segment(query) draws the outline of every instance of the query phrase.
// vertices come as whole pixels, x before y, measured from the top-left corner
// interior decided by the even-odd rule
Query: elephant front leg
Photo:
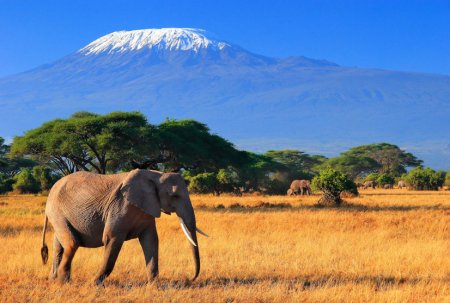
[[[159,242],[156,228],[155,224],[146,228],[139,236],[139,241],[143,250],[146,264],[148,279],[150,283],[158,274],[158,250]]]
[[[104,260],[102,266],[97,275],[95,281],[96,285],[101,285],[105,279],[109,276],[113,269],[121,248],[124,241],[124,237],[114,237],[110,238],[108,236],[105,242],[105,247]]]

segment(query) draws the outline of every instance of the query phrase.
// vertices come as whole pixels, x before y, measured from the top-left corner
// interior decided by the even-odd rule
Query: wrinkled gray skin
[[[400,189],[408,187],[406,186],[406,182],[402,180],[401,179],[398,183],[398,188]]]
[[[375,189],[377,184],[375,181],[365,181],[363,184],[363,188],[366,189],[371,188]]]
[[[308,180],[295,180],[291,182],[290,188],[291,192],[288,191],[288,195],[309,195],[311,194],[310,181]]]
[[[200,260],[196,232],[196,221],[194,212],[184,180],[179,174],[171,173],[163,173],[156,171],[136,169],[130,172],[113,175],[102,175],[85,172],[78,172],[65,177],[58,181],[50,191],[45,210],[46,218],[44,226],[42,256],[44,264],[48,257],[48,250],[45,241],[45,231],[48,218],[54,229],[54,258],[51,273],[51,277],[61,282],[66,282],[70,280],[71,263],[76,251],[80,247],[92,248],[105,246],[103,263],[95,278],[96,285],[102,284],[104,280],[112,271],[123,243],[128,240],[138,238],[144,254],[149,282],[158,275],[158,237],[154,218],[160,217],[161,211],[169,214],[173,212],[184,222],[191,237],[196,246],[192,245],[192,249],[195,262],[195,279],[198,275],[200,268]]]

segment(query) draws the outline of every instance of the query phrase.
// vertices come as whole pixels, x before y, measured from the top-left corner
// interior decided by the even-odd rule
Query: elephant
[[[363,184],[363,188],[366,189],[371,188],[375,189],[377,185],[376,181],[365,181]]]
[[[393,189],[393,184],[384,184],[383,188],[386,189]]]
[[[293,180],[290,186],[291,194],[292,195],[298,195],[298,194],[302,195],[307,194],[305,195],[310,195],[311,193],[310,181],[308,180]]]
[[[288,189],[287,192],[287,196],[291,196],[295,194],[294,193],[292,189]]]
[[[400,189],[408,187],[406,186],[406,182],[402,180],[401,179],[398,183],[398,188]]]
[[[121,248],[124,242],[131,239],[138,238],[144,254],[148,281],[152,281],[158,274],[158,249],[159,241],[155,221],[163,212],[167,214],[176,213],[179,219],[183,231],[191,244],[195,263],[195,273],[193,280],[199,275],[200,267],[200,257],[196,232],[208,236],[197,228],[195,215],[186,185],[181,175],[176,173],[163,173],[158,171],[142,169],[136,169],[129,172],[111,175],[103,175],[86,172],[77,172],[62,178],[51,189],[46,203],[41,254],[43,265],[48,261],[48,248],[45,242],[45,235],[48,222],[54,227],[54,258],[50,275],[52,279],[57,279],[60,283],[69,282],[72,260],[79,247],[93,248],[105,246],[104,260],[95,278],[95,283],[100,286],[112,271]]]

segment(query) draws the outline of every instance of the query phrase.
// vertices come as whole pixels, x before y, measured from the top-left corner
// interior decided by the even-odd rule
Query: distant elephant
[[[290,186],[290,190],[292,190],[292,194],[295,195],[299,195],[297,194],[304,195],[310,195],[311,193],[310,181],[308,180],[293,180]]]
[[[174,173],[162,173],[158,171],[136,169],[130,172],[113,175],[103,175],[84,172],[78,172],[67,176],[61,179],[52,187],[47,200],[43,233],[43,245],[41,252],[43,263],[47,263],[48,255],[48,249],[45,243],[45,234],[48,221],[52,224],[55,233],[54,240],[54,258],[51,274],[52,279],[57,278],[61,283],[70,281],[71,263],[76,251],[80,247],[94,248],[104,246],[105,250],[103,263],[96,276],[95,281],[97,285],[102,284],[104,280],[112,271],[121,248],[124,242],[131,239],[138,238],[144,254],[146,263],[148,280],[155,278],[158,273],[158,237],[154,218],[160,217],[161,211],[168,214],[175,212],[179,218],[182,229],[191,244],[195,262],[195,272],[194,279],[198,276],[200,268],[200,259],[196,231],[207,236],[197,228],[195,216],[187,188],[181,175]]]
[[[406,182],[402,180],[401,179],[398,183],[398,188],[400,189],[408,187],[406,186]]]
[[[363,188],[366,189],[371,188],[375,189],[377,184],[376,181],[365,181],[363,184]]]
[[[294,193],[292,189],[288,189],[287,192],[287,196],[291,196],[295,194]]]
[[[393,189],[393,185],[391,184],[384,184],[383,188],[386,189]]]

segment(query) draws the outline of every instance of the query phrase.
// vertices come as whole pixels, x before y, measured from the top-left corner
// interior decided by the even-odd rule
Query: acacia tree
[[[114,112],[103,116],[86,112],[77,113],[65,120],[54,120],[28,132],[22,137],[16,137],[13,142],[12,152],[17,155],[29,155],[45,163],[52,163],[64,176],[78,170],[95,171],[101,174],[105,174],[107,170],[116,171],[122,168],[132,160],[141,159],[145,156],[152,154],[151,142],[153,137],[153,127],[148,124],[146,119],[141,113],[133,112]]]
[[[348,151],[342,154],[343,156],[362,157],[370,158],[376,161],[379,165],[378,173],[387,174],[394,176],[400,176],[404,173],[406,173],[408,167],[413,167],[420,166],[423,161],[418,159],[412,154],[400,149],[397,145],[386,143],[378,143],[374,144],[364,145],[352,148]]]
[[[211,133],[209,129],[206,125],[194,120],[167,120],[158,126],[157,131],[158,135],[159,156],[153,161],[164,164],[166,170],[174,171],[178,171],[182,168],[188,170],[198,173],[216,171],[221,168],[231,166],[238,167],[244,162],[245,153],[237,150],[232,143],[217,135]]]
[[[330,167],[336,170],[340,171],[344,173],[352,179],[375,172],[379,170],[381,166],[377,161],[369,157],[365,156],[355,156],[344,153],[340,156],[331,158],[325,162],[322,166],[324,167]]]
[[[316,171],[315,168],[319,165],[326,161],[326,158],[322,156],[312,156],[308,154],[298,150],[268,150],[264,155],[279,163],[283,164],[287,169],[289,173],[289,177],[292,179],[305,178],[312,178]]]
[[[16,157],[12,156],[10,150],[10,146],[6,144],[4,138],[0,137],[0,173],[4,176],[5,180],[12,178],[19,173],[22,168],[30,168],[37,164],[30,159],[25,158],[16,156]]]

